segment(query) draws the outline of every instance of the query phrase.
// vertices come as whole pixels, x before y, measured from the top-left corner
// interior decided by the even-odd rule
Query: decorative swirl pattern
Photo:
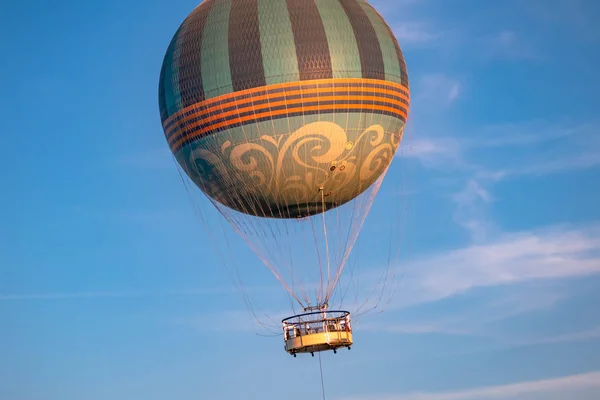
[[[361,131],[346,131],[338,124],[326,121],[317,121],[305,125],[293,132],[275,137],[264,135],[251,142],[233,144],[227,140],[219,144],[217,138],[211,147],[203,143],[203,148],[196,148],[190,152],[186,163],[196,172],[195,181],[208,196],[227,206],[243,213],[265,217],[292,218],[337,207],[355,198],[375,182],[388,167],[399,144],[400,135],[396,133],[386,133],[382,125],[374,124]]]

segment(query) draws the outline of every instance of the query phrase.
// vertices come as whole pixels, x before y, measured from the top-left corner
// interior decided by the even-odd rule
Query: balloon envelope
[[[205,0],[185,20],[174,35],[165,55],[160,76],[159,91],[160,114],[167,141],[178,162],[191,179],[207,196],[228,208],[251,216],[290,219],[312,215],[336,208],[354,199],[373,185],[387,169],[401,140],[409,107],[409,89],[405,62],[399,46],[389,27],[373,7],[362,0]]]

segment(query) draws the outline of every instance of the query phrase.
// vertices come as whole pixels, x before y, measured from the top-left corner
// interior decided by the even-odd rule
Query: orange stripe
[[[325,88],[311,88],[313,89],[299,90],[295,90],[288,92],[282,92],[258,96],[242,99],[233,99],[232,101],[225,104],[220,104],[207,109],[205,108],[200,109],[196,112],[185,117],[177,121],[167,129],[167,136],[169,136],[173,130],[177,128],[177,126],[204,114],[212,114],[221,110],[224,108],[255,101],[269,100],[269,98],[311,94],[317,94],[320,92],[329,92],[334,91],[341,92],[345,89]],[[410,101],[409,97],[400,92],[377,88],[370,88],[367,90],[362,90],[370,94],[377,93],[391,95],[402,98],[408,102]],[[314,96],[314,95],[308,98],[299,99],[306,102],[311,100],[309,99],[318,99],[328,97],[326,96]],[[382,102],[384,98],[386,102],[393,102],[396,100],[383,97],[381,97]],[[352,88],[348,88],[348,91],[353,91]],[[199,108],[203,105],[196,104]],[[404,107],[408,107],[407,103]],[[163,125],[166,126],[167,122]]]
[[[243,108],[237,109],[222,113],[212,115],[206,118],[185,126],[185,129],[192,129],[200,125],[211,122],[215,120],[232,116],[260,108],[284,106],[288,105],[292,106],[297,105],[302,105],[310,100],[304,99],[293,99],[295,100],[285,101],[285,100],[257,106],[251,105]],[[335,100],[346,101],[350,100],[359,101],[384,101],[388,103],[396,105],[405,109],[408,107],[406,104],[396,100],[372,96],[322,96],[320,97],[315,97],[314,100],[325,101],[337,101]],[[179,129],[179,125],[175,124],[168,132],[166,137],[170,137],[173,132]]]
[[[353,83],[358,84],[369,84],[384,85],[389,87],[393,87],[401,91],[405,92],[410,96],[409,88],[397,83],[389,81],[374,79],[350,78],[340,78],[336,79],[326,79],[289,82],[258,87],[230,93],[206,100],[204,102],[191,105],[177,112],[165,120],[163,125],[167,125],[169,123],[179,115],[183,114],[196,107],[205,107],[216,102],[225,100],[244,95],[262,91],[293,87],[296,86],[306,86],[322,84],[349,84]],[[369,88],[369,90],[375,90],[375,88]],[[331,88],[323,88],[322,90],[329,89]]]
[[[340,78],[336,79],[325,79],[315,80],[297,81],[258,87],[230,93],[204,101],[201,105],[198,103],[187,107],[165,120],[165,124],[169,123],[174,118],[178,115],[186,112],[195,107],[208,105],[218,101],[226,100],[234,97],[253,93],[266,90],[273,90],[297,86],[308,86],[322,84],[353,84],[370,84],[383,85],[396,88],[409,94],[409,88],[395,82],[373,79],[351,78]]]
[[[189,135],[185,135],[179,139],[170,147],[174,153],[181,145],[184,141],[197,138],[210,131],[216,129],[230,125],[246,122],[269,116],[277,116],[300,111],[310,111],[344,109],[369,110],[375,110],[386,111],[402,115],[403,117],[407,118],[407,114],[406,111],[384,106],[365,104],[358,104],[354,105],[336,105],[320,106],[298,107],[291,109],[277,111],[273,112],[269,111],[244,117],[237,117],[199,130]]]

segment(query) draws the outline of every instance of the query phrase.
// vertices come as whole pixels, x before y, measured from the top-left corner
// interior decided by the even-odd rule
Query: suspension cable
[[[321,358],[321,352],[318,352],[319,364],[321,381],[322,395],[323,400],[326,400],[325,395],[325,391],[324,382],[322,365]]]
[[[330,283],[330,276],[331,278],[330,269],[329,245],[328,240],[327,231],[325,215],[325,204],[324,189],[322,186],[320,189],[321,194],[322,208],[321,212],[322,216],[324,236],[325,242],[326,251],[327,271],[327,293],[324,299],[323,298],[323,303],[327,303],[329,301]]]

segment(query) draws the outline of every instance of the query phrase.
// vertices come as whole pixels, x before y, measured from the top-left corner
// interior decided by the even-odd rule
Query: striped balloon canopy
[[[399,45],[390,28],[373,7],[364,0],[204,0],[182,23],[168,46],[160,74],[159,97],[160,114],[167,141],[178,162],[190,178],[210,199],[235,211],[255,217],[289,219],[318,214],[350,202],[369,188],[386,172],[400,143],[409,109],[409,86],[405,62]]]

